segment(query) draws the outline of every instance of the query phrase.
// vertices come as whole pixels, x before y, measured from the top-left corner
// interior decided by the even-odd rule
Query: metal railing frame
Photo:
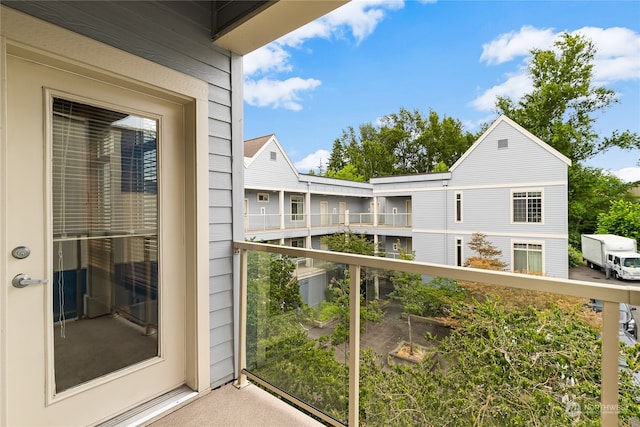
[[[297,258],[304,257],[349,265],[350,275],[350,295],[359,295],[360,269],[365,267],[450,278],[456,280],[478,282],[495,286],[550,293],[577,297],[603,300],[602,350],[601,421],[603,427],[617,426],[619,410],[618,406],[619,312],[619,304],[640,305],[640,287],[617,284],[608,284],[486,270],[376,257],[248,242],[234,242],[234,248],[240,256],[240,303],[238,356],[237,365],[239,376],[235,383],[238,388],[247,385],[247,375],[252,376],[246,369],[246,327],[247,265],[248,251],[268,252]],[[348,426],[359,426],[359,369],[360,333],[359,298],[350,298],[349,384],[349,401]],[[343,424],[314,409],[313,413],[332,425],[338,426]],[[296,403],[300,402],[278,389],[271,390]]]

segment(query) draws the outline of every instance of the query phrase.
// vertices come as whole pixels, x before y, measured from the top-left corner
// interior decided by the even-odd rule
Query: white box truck
[[[633,239],[615,235],[607,234],[586,234],[581,236],[583,258],[591,268],[599,268],[605,271],[608,279],[611,276],[618,279],[629,280],[640,280],[640,254],[637,253],[637,242]]]

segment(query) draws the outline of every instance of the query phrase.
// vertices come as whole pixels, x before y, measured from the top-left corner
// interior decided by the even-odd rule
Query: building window
[[[498,149],[504,149],[508,148],[508,139],[502,139],[498,140]]]
[[[270,154],[270,160],[275,161],[277,159],[277,155],[275,151],[271,151]]]
[[[513,192],[513,223],[542,223],[542,191],[521,191],[519,192]]]
[[[463,220],[462,209],[463,209],[462,200],[462,193],[460,192],[456,192],[455,195],[455,222],[460,224]]]
[[[291,196],[291,221],[304,221],[304,196]]]
[[[305,248],[305,239],[303,238],[292,238],[291,241],[291,247],[300,248]]]
[[[538,243],[513,243],[513,268],[514,272],[528,272],[541,273],[543,272],[542,265],[543,256],[542,255],[542,244]]]
[[[463,240],[460,238],[456,238],[455,249],[455,265],[460,267],[461,265],[462,267],[463,251]]]
[[[267,193],[257,193],[257,201],[260,202],[269,202],[269,194]]]

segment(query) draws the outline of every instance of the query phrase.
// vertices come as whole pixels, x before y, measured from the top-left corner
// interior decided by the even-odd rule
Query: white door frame
[[[12,208],[5,196],[8,183],[7,164],[12,160],[7,158],[7,81],[6,56],[13,55],[130,89],[154,95],[183,105],[186,112],[186,123],[196,123],[193,127],[186,126],[185,167],[187,191],[185,195],[186,237],[185,247],[187,263],[186,292],[186,384],[197,392],[207,392],[210,386],[208,296],[208,131],[207,121],[208,87],[207,83],[39,20],[6,7],[0,6],[0,83],[0,113],[0,238],[0,271],[4,272],[0,289],[0,425],[7,425],[7,396],[13,391],[8,389],[7,375],[11,372],[7,362],[7,336],[5,332],[11,321],[7,316],[8,297],[11,286],[6,280],[16,268],[10,256],[12,242],[7,242],[7,209]]]

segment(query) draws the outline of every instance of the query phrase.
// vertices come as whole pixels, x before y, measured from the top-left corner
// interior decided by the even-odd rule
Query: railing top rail
[[[388,270],[395,270],[407,272],[489,284],[497,286],[536,291],[616,302],[626,303],[632,305],[640,305],[640,285],[609,284],[575,280],[478,269],[467,267],[461,267],[361,255],[291,247],[243,241],[234,241],[234,248],[281,254],[293,257],[305,257],[319,259],[332,262]]]

